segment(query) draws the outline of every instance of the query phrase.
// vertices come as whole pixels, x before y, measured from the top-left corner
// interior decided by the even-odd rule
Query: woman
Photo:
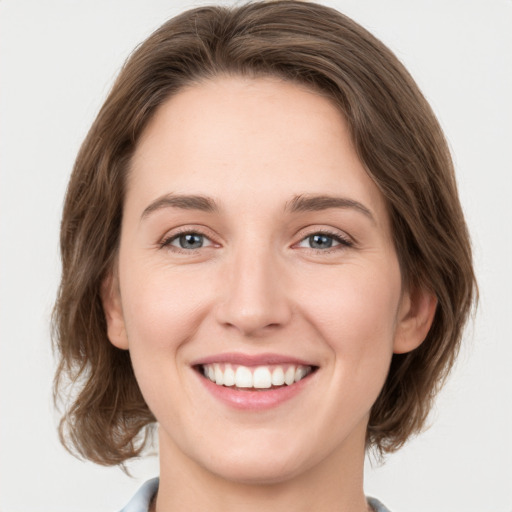
[[[155,422],[159,425],[160,481],[151,481],[125,510],[282,510],[387,510],[363,494],[364,451],[393,452],[423,426],[434,396],[453,363],[475,290],[468,236],[458,198],[449,152],[435,117],[414,82],[390,51],[361,27],[332,9],[304,2],[280,1],[249,4],[231,9],[217,7],[193,9],[169,21],[145,41],[127,62],[80,150],[68,190],[61,229],[63,276],[55,313],[56,341],[62,357],[55,386],[69,378],[82,384],[61,425],[62,440],[86,458],[105,465],[121,464],[140,453]]]

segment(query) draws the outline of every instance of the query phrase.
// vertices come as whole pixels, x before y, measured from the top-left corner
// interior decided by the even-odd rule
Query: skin
[[[404,290],[384,199],[358,159],[344,117],[328,99],[298,85],[269,78],[222,77],[184,89],[161,106],[146,129],[135,152],[128,181],[117,267],[105,282],[102,295],[112,344],[130,351],[136,376],[146,401],[159,422],[161,482],[156,504],[156,511],[228,510],[367,511],[363,490],[363,465],[368,414],[384,383],[393,352],[406,352],[417,347],[426,337],[435,309],[435,299],[425,290]],[[274,353],[303,359],[318,367],[298,395],[276,407],[264,411],[238,410],[219,401],[207,391],[192,363],[205,357],[228,352],[248,354]],[[359,203],[367,212],[353,206],[291,212],[294,197],[333,196]],[[215,212],[154,203],[169,194],[209,196],[219,207]],[[204,236],[202,247],[194,250],[180,247],[178,234],[192,231]],[[332,248],[312,248],[309,236],[320,232],[328,235]]]

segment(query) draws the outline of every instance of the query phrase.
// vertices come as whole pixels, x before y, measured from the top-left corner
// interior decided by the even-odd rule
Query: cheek
[[[369,272],[367,267],[354,265],[343,269],[335,276],[326,276],[321,280],[317,278],[314,289],[310,288],[304,291],[301,301],[303,310],[329,345],[337,364],[350,366],[350,371],[370,367],[387,371],[387,362],[391,358],[396,325],[397,310],[401,294],[401,280],[398,265],[386,264],[386,272]]]
[[[123,309],[130,345],[136,345],[142,343],[155,349],[169,349],[170,346],[179,344],[189,337],[202,318],[203,305],[207,302],[208,295],[200,273],[185,273],[178,268],[161,268],[157,266],[132,265],[126,265],[127,270],[125,277],[122,281],[125,285],[122,291]]]
[[[160,419],[165,417],[161,410],[167,410],[166,402],[172,411],[179,407],[183,397],[178,393],[161,393],[165,389],[179,389],[188,367],[183,364],[183,347],[194,336],[204,317],[204,306],[205,294],[199,293],[200,283],[191,276],[185,277],[178,271],[168,268],[159,268],[133,265],[125,266],[127,272],[119,277],[124,285],[122,290],[123,312],[133,368],[142,393],[149,407]]]

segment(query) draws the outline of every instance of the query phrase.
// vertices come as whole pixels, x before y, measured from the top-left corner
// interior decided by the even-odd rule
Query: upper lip
[[[281,354],[269,353],[257,354],[257,355],[237,353],[221,353],[198,359],[191,363],[192,366],[197,366],[218,363],[228,363],[247,367],[256,366],[286,364],[290,364],[306,366],[316,366],[310,362],[291,356]]]

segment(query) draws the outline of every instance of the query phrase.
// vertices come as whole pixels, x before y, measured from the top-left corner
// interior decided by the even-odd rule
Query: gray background
[[[137,44],[168,17],[202,2],[149,0],[0,0],[0,410],[0,511],[5,512],[113,511],[122,507],[143,480],[158,473],[156,457],[130,465],[135,478],[129,478],[116,468],[104,468],[75,460],[60,447],[56,435],[57,418],[51,406],[51,384],[54,365],[51,352],[48,323],[59,276],[58,227],[63,195],[76,152],[123,61]],[[472,234],[482,302],[472,327],[468,329],[461,357],[431,416],[432,427],[380,467],[367,465],[366,493],[379,497],[394,512],[512,512],[512,347],[509,324],[512,317],[512,155],[512,0],[334,0],[327,3],[356,19],[393,49],[411,71],[438,115],[453,150],[462,200]]]

